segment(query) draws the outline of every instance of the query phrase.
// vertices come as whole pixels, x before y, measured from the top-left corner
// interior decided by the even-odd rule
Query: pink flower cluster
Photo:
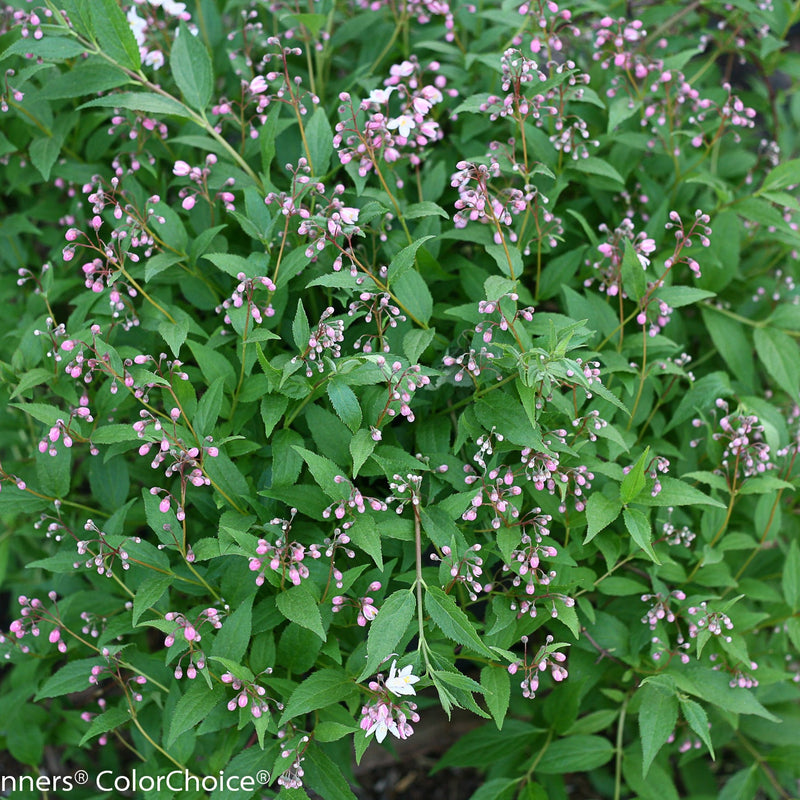
[[[533,699],[539,687],[540,675],[549,668],[554,681],[560,682],[568,678],[568,672],[562,664],[566,659],[566,655],[557,649],[562,644],[553,644],[553,637],[548,635],[544,644],[538,650],[533,658],[528,662],[527,655],[528,636],[523,636],[521,640],[524,646],[525,654],[523,660],[512,663],[507,669],[510,674],[515,675],[521,667],[525,676],[520,684],[524,698]]]
[[[237,276],[238,283],[231,296],[215,309],[216,313],[224,313],[224,323],[231,324],[229,308],[243,308],[246,303],[248,315],[257,324],[261,324],[264,317],[272,317],[276,313],[270,302],[261,309],[253,299],[256,289],[265,288],[271,295],[278,289],[270,277],[260,276],[249,278],[241,271]]]
[[[188,211],[194,207],[199,197],[205,199],[213,208],[213,201],[210,194],[208,179],[211,173],[211,167],[217,163],[217,156],[210,152],[205,159],[205,167],[194,167],[182,160],[177,160],[173,167],[173,174],[178,177],[187,177],[197,188],[184,187],[179,190],[179,196],[183,208]],[[223,189],[215,193],[215,198],[220,200],[227,211],[235,211],[234,203],[235,197],[233,193],[227,189]],[[232,187],[235,183],[234,177],[228,177],[224,183],[224,187]]]
[[[266,697],[266,689],[255,681],[246,681],[238,678],[228,671],[219,676],[222,682],[229,685],[238,693],[236,697],[230,700],[227,705],[228,710],[232,711],[249,706],[253,717],[258,718],[269,711],[269,706]],[[273,668],[267,668],[264,673],[271,674]]]
[[[348,119],[338,122],[335,127],[334,144],[342,164],[357,162],[359,175],[363,176],[375,169],[380,159],[391,164],[405,156],[414,167],[421,163],[420,149],[443,138],[440,126],[430,115],[433,107],[442,102],[447,81],[444,75],[438,74],[429,82],[425,75],[426,71],[438,72],[440,63],[433,61],[424,70],[413,55],[409,60],[393,65],[382,89],[375,89],[356,107],[348,93],[340,94],[341,105],[338,112]],[[395,114],[389,106],[398,108]],[[397,104],[392,101],[393,96],[397,98]]]
[[[364,627],[377,617],[379,610],[371,596],[363,596],[354,601],[341,595],[337,595],[332,598],[333,612],[338,613],[345,607],[349,605],[357,608],[357,616],[356,620],[359,627]],[[368,591],[373,592],[379,591],[382,585],[380,581],[373,581],[368,587]]]

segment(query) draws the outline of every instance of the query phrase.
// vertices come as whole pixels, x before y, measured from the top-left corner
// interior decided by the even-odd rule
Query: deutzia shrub
[[[0,318],[0,661],[0,740],[23,797],[87,770],[93,789],[98,764],[118,775],[184,775],[180,796],[354,799],[354,766],[368,749],[400,744],[428,721],[464,708],[477,728],[443,742],[438,767],[476,766],[486,778],[475,799],[564,797],[578,785],[597,798],[790,798],[800,780],[800,528],[797,493],[800,434],[800,225],[796,5],[787,0],[687,3],[494,2],[320,0],[309,5],[233,0],[8,0],[0,9],[0,286],[7,310]]]

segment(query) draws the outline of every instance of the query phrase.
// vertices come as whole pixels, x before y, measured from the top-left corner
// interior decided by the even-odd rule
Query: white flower
[[[377,719],[366,732],[366,737],[374,733],[376,740],[380,743],[384,740],[388,732],[391,732],[396,738],[400,738],[397,724],[391,715],[391,710],[384,704],[377,709]]]
[[[371,91],[368,98],[368,101],[379,105],[388,102],[390,95],[394,91],[394,87],[388,87],[390,88],[382,89],[378,88]]]
[[[338,212],[343,223],[351,225],[357,222],[359,215],[359,208],[343,207]]]
[[[386,680],[384,685],[389,691],[398,696],[405,695],[415,695],[416,693],[412,685],[420,680],[420,677],[412,675],[413,665],[407,665],[398,674],[396,670],[396,660],[394,660],[391,667],[389,676]]]
[[[131,7],[127,14],[127,21],[130,26],[137,44],[140,46],[144,45],[145,41],[145,32],[148,27],[146,20],[142,18],[138,15],[135,7]]]
[[[389,121],[387,124],[387,129],[392,130],[397,129],[400,135],[407,138],[411,132],[416,126],[416,121],[409,115],[403,114],[398,117]]]

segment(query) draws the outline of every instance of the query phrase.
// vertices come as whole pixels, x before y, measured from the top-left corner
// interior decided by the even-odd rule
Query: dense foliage
[[[474,800],[564,798],[577,773],[596,798],[792,798],[800,778],[800,559],[796,456],[800,439],[799,161],[800,56],[788,45],[800,5],[789,0],[599,3],[324,0],[302,4],[211,0],[19,0],[1,10],[0,287],[7,311],[0,319],[0,580],[2,584],[0,742],[19,766],[18,797],[49,789],[70,796],[108,796],[107,784],[142,797],[353,797],[351,763],[371,747],[409,737],[434,707],[467,709],[486,721],[454,744],[438,764],[479,766],[487,778]]]

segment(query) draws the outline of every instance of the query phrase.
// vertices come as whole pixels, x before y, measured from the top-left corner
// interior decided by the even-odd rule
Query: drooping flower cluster
[[[396,659],[392,663],[388,677],[384,680],[383,675],[379,674],[375,680],[369,682],[368,687],[373,694],[373,700],[363,706],[361,712],[362,716],[359,725],[367,737],[374,734],[377,741],[381,743],[389,732],[398,739],[405,739],[414,734],[410,722],[419,722],[419,716],[416,712],[417,705],[410,701],[395,701],[391,695],[402,697],[417,694],[414,685],[421,679],[413,674],[413,665],[407,665],[398,672]]]
[[[177,177],[187,177],[196,187],[182,187],[179,191],[179,197],[183,208],[188,211],[195,207],[198,197],[204,199],[213,208],[213,201],[209,188],[209,177],[211,173],[211,169],[217,162],[217,156],[210,152],[205,159],[205,166],[201,167],[192,166],[182,160],[177,160],[173,167],[173,174]],[[215,193],[215,198],[220,200],[227,211],[235,211],[234,203],[235,195],[228,188],[224,188]],[[235,184],[235,178],[229,176],[224,183],[224,187],[231,187]]]
[[[93,520],[88,519],[83,527],[86,531],[96,534],[96,538],[76,541],[78,555],[82,557],[88,556],[83,565],[88,569],[94,569],[100,575],[109,578],[114,577],[113,566],[118,558],[123,571],[130,568],[129,555],[122,544],[116,546],[111,544],[108,540],[106,533],[97,527]],[[130,537],[130,541],[137,544],[141,542],[140,536]],[[80,562],[76,562],[73,567],[77,569],[81,566]]]
[[[524,698],[533,699],[539,687],[540,675],[549,668],[554,681],[560,682],[568,678],[568,672],[562,664],[566,659],[566,655],[558,649],[564,647],[564,643],[554,643],[553,636],[547,635],[544,645],[540,646],[532,659],[528,661],[527,651],[528,637],[524,635],[521,639],[524,647],[524,658],[509,665],[508,672],[514,676],[522,667],[524,676],[520,685]]]
[[[294,585],[298,585],[309,576],[309,570],[304,561],[307,555],[314,559],[321,558],[321,553],[318,545],[312,544],[308,548],[296,541],[289,541],[289,534],[298,509],[292,508],[289,519],[275,518],[270,521],[270,525],[279,525],[282,531],[273,543],[263,538],[259,539],[255,557],[250,558],[249,563],[250,571],[257,572],[256,585],[260,587],[264,583],[267,569],[279,574],[281,583],[288,579]]]
[[[344,339],[344,321],[340,319],[330,319],[335,311],[333,307],[328,307],[323,312],[315,329],[310,332],[305,349],[301,354],[293,357],[292,363],[302,363],[305,367],[305,373],[308,378],[313,377],[315,368],[319,373],[324,372],[326,366],[325,357],[336,359],[341,355],[341,343]]]
[[[421,163],[420,149],[443,138],[443,134],[437,121],[430,116],[432,108],[442,102],[447,81],[444,75],[438,74],[429,82],[425,75],[428,71],[436,73],[440,68],[439,62],[432,62],[423,70],[416,58],[412,56],[409,60],[393,65],[382,89],[375,89],[356,107],[348,92],[338,96],[342,103],[338,112],[346,119],[336,123],[334,144],[342,164],[357,162],[359,174],[364,176],[376,168],[381,159],[390,164],[406,156],[414,167]],[[391,108],[397,106],[397,114]]]
[[[406,321],[406,317],[393,302],[390,294],[386,292],[376,292],[364,291],[359,294],[358,299],[350,303],[347,316],[358,317],[364,314],[364,322],[369,323],[374,321],[378,332],[362,334],[353,344],[354,348],[368,354],[376,350],[388,353],[391,349],[390,345],[386,339],[386,331],[397,327],[398,323]]]
[[[377,617],[379,610],[372,597],[368,595],[360,597],[355,601],[341,595],[337,595],[332,598],[333,613],[338,613],[348,606],[357,608],[357,616],[356,620],[359,627],[366,627],[368,623],[372,621]],[[368,585],[368,592],[374,592],[379,591],[382,585],[380,581],[374,581]]]
[[[257,718],[269,713],[269,702],[271,698],[267,697],[267,690],[257,682],[256,677],[252,680],[245,680],[238,678],[230,672],[225,672],[219,677],[222,682],[231,686],[238,694],[228,702],[227,707],[230,712],[249,706],[253,717]],[[271,667],[260,673],[269,675],[273,671]],[[278,710],[282,710],[282,704],[275,703]]]
[[[58,651],[66,654],[67,646],[61,636],[62,630],[62,625],[57,602],[57,595],[55,591],[49,591],[48,596],[53,604],[53,611],[46,610],[41,600],[21,595],[17,598],[20,606],[20,618],[12,621],[8,629],[18,640],[22,640],[27,634],[35,638],[41,635],[40,623],[44,622],[54,626],[47,637],[51,644],[57,644]],[[20,650],[24,653],[30,652],[27,645],[21,645]],[[5,638],[0,637],[0,643],[5,643]]]
[[[278,288],[269,277],[263,276],[247,277],[244,272],[239,272],[237,276],[238,283],[231,296],[225,300],[215,309],[216,313],[224,313],[223,319],[226,324],[231,324],[230,308],[238,309],[246,306],[247,317],[252,319],[256,324],[261,324],[264,317],[274,317],[275,311],[270,302],[261,307],[255,302],[254,297],[256,290],[264,288],[272,295]]]
[[[730,486],[740,483],[750,477],[756,476],[774,468],[775,464],[770,459],[770,448],[764,439],[764,428],[756,415],[737,412],[729,413],[728,403],[720,397],[716,401],[716,407],[724,412],[718,423],[720,429],[712,434],[712,439],[721,442],[724,447],[718,467],[715,471],[723,475]],[[691,423],[696,427],[700,427],[704,422],[697,417]],[[690,445],[695,448],[701,440],[693,440]]]

